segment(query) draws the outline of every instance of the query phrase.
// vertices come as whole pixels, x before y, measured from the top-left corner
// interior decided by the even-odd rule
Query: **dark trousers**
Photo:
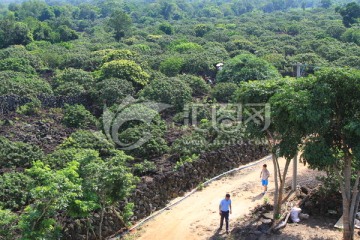
[[[220,228],[222,228],[224,219],[225,219],[226,225],[226,231],[228,231],[229,227],[229,211],[221,211],[221,217],[220,224]]]

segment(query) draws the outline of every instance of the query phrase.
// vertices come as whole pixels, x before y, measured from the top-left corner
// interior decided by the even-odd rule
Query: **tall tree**
[[[274,182],[275,186],[274,209],[274,219],[278,219],[281,214],[281,206],[283,202],[285,182],[286,177],[290,163],[296,154],[303,140],[318,120],[309,109],[311,105],[309,89],[311,89],[314,78],[293,79],[289,78],[285,79],[258,81],[243,82],[235,95],[238,102],[242,103],[244,107],[258,104],[262,104],[265,108],[265,115],[249,119],[252,121],[245,120],[247,132],[254,137],[260,139],[265,139],[268,144],[268,147],[271,153],[274,167]],[[282,172],[278,159],[280,157],[285,157],[285,164]],[[266,104],[270,104],[266,113]],[[265,124],[271,119],[271,125]]]
[[[350,240],[354,238],[354,219],[359,203],[360,151],[360,71],[347,69],[327,69],[316,73],[317,80],[312,91],[312,103],[314,115],[317,116],[318,122],[317,127],[308,138],[305,143],[303,155],[304,160],[313,168],[326,169],[331,169],[337,176],[340,186],[343,203],[343,239]]]
[[[347,27],[351,27],[351,25],[357,22],[360,17],[360,5],[354,2],[350,3],[348,3],[348,4],[342,7],[338,7],[334,10],[337,12],[342,16],[343,20],[343,24]]]
[[[128,33],[129,33],[132,23],[131,19],[124,11],[120,10],[115,10],[111,15],[108,23],[111,28],[113,29],[114,33],[114,38],[118,41],[122,38]]]

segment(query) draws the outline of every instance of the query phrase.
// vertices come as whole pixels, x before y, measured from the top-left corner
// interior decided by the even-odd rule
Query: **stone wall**
[[[81,104],[85,106],[88,106],[87,97],[79,94],[80,95],[68,97],[66,96],[49,96],[41,95],[36,97],[41,101],[43,107],[50,108],[60,108],[67,104],[73,105],[74,104]],[[1,96],[0,97],[0,114],[7,114],[7,113],[15,111],[18,107],[27,103],[31,101],[32,100],[30,98],[16,95],[3,95]]]
[[[135,203],[134,214],[133,220],[139,220],[149,215],[155,211],[165,207],[168,201],[178,196],[182,196],[188,191],[194,188],[207,179],[214,177],[226,171],[230,170],[239,166],[259,159],[269,154],[264,146],[247,143],[242,144],[229,147],[210,152],[204,153],[200,156],[199,160],[191,163],[187,163],[177,171],[173,170],[174,162],[172,158],[164,165],[165,170],[157,172],[155,175],[142,177],[140,182],[132,195],[128,200]],[[113,211],[107,214],[104,220],[103,227],[103,236],[109,236],[125,227]],[[91,231],[87,233],[86,229],[82,227],[85,223],[80,221],[68,225],[65,231],[65,239],[86,239],[86,234],[91,235]],[[99,220],[99,215],[95,213],[92,223],[94,227],[94,231],[96,234]],[[92,235],[91,239],[96,239],[96,236]]]

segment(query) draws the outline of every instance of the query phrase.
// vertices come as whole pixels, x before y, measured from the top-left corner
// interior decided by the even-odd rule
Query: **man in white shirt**
[[[222,230],[223,222],[225,218],[226,224],[226,232],[228,235],[229,225],[229,212],[230,214],[232,213],[232,209],[230,197],[230,194],[226,194],[225,199],[221,200],[219,207],[219,213],[221,217],[220,223],[220,227],[219,230]]]

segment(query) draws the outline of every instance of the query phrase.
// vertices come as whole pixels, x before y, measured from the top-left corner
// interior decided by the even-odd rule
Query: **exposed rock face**
[[[244,164],[257,160],[269,154],[264,146],[246,143],[233,146],[202,154],[198,160],[191,163],[187,163],[182,167],[176,171],[173,170],[173,165],[169,160],[168,166],[164,166],[163,171],[159,170],[155,175],[142,177],[140,182],[135,190],[127,201],[135,203],[134,214],[132,220],[139,220],[149,215],[153,212],[166,206],[167,202],[173,198],[184,195],[186,191],[191,190],[207,179],[216,176],[221,173],[237,167]],[[108,236],[125,227],[115,214],[112,212],[105,215],[103,230],[104,228],[103,236]],[[65,232],[65,239],[86,239],[87,231],[85,227],[85,221],[82,221],[82,227],[73,223],[67,225]],[[92,218],[95,234],[99,219],[96,216]],[[97,239],[90,230],[90,239]],[[125,203],[120,203],[120,207]]]

